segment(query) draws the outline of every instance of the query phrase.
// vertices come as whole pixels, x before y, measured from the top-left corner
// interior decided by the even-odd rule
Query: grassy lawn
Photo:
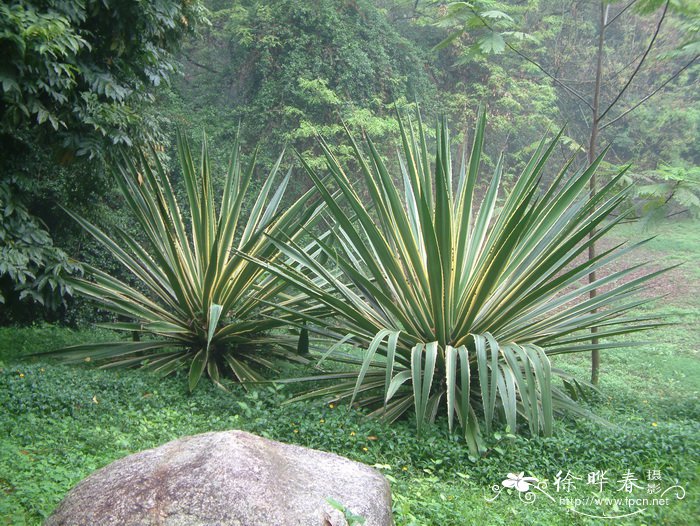
[[[393,486],[396,524],[470,525],[557,524],[586,525],[603,524],[692,525],[700,515],[698,456],[700,449],[700,330],[700,265],[700,228],[692,222],[668,223],[647,234],[657,236],[636,260],[649,259],[653,265],[684,264],[662,277],[653,291],[667,296],[644,310],[656,312],[675,325],[649,332],[645,346],[602,353],[601,394],[582,402],[606,421],[561,419],[552,438],[511,437],[502,430],[490,438],[491,448],[483,458],[472,458],[460,439],[447,435],[443,421],[416,442],[413,422],[400,422],[391,427],[367,419],[359,412],[321,402],[280,406],[290,395],[290,388],[265,387],[248,392],[233,384],[226,393],[205,382],[190,396],[183,376],[163,380],[142,371],[100,371],[89,365],[68,366],[49,361],[24,358],[29,353],[108,335],[43,326],[25,329],[0,328],[0,524],[40,524],[75,483],[112,460],[186,435],[216,430],[243,429],[274,439],[337,453],[382,469]],[[618,490],[627,471],[637,478],[633,497],[657,498],[660,492],[648,494],[648,483],[659,483],[662,489],[678,484],[687,492],[681,501],[669,492],[669,504],[632,507],[623,504],[575,505],[579,513],[621,515],[646,506],[646,511],[623,520],[592,519],[568,509],[563,497],[585,498],[594,494],[594,486],[587,484],[588,473],[605,470],[608,481],[600,497],[624,499],[631,494]],[[531,503],[522,502],[512,489],[498,495],[491,490],[512,472],[548,481],[547,491],[556,502],[541,494]],[[588,377],[588,356],[556,357],[554,364],[584,379]],[[570,492],[556,489],[555,479],[559,471],[579,478]],[[635,226],[627,226],[618,235],[631,238],[644,236]],[[661,481],[646,480],[657,471]]]

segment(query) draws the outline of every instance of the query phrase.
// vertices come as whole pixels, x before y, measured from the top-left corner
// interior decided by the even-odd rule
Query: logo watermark
[[[685,498],[686,492],[682,486],[664,482],[661,471],[657,469],[646,470],[642,476],[628,469],[620,473],[613,473],[607,470],[595,470],[580,476],[570,471],[559,470],[551,484],[546,480],[525,476],[524,472],[508,474],[505,480],[492,486],[493,496],[484,498],[490,503],[499,498],[504,490],[515,490],[518,497],[524,504],[531,504],[541,497],[565,508],[572,513],[598,519],[619,519],[641,514],[651,507],[667,506],[674,502]],[[610,496],[610,491],[614,491],[614,496]]]

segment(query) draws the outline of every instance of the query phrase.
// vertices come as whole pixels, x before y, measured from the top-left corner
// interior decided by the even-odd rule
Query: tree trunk
[[[595,161],[600,121],[600,95],[603,69],[602,65],[605,35],[609,6],[601,1],[600,8],[600,20],[596,67],[594,95],[587,160],[589,165]],[[597,385],[599,381],[600,354],[598,349],[593,349],[591,357],[591,383]],[[589,246],[587,259],[591,260],[595,258],[597,253],[595,244],[593,241]],[[597,334],[597,327],[591,327],[591,344],[595,346],[599,341]],[[589,190],[592,196],[596,190],[597,183],[595,173],[590,180]],[[596,272],[592,271],[588,276],[589,283],[596,281]],[[595,298],[598,290],[592,289],[589,294],[591,299]],[[596,232],[592,231],[589,239],[593,238]]]

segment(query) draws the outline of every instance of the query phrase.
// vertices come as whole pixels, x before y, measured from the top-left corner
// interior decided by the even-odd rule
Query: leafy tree
[[[414,99],[429,101],[432,87],[427,53],[397,31],[387,19],[386,14],[370,1],[341,2],[326,0],[315,2],[279,0],[267,1],[245,0],[240,2],[211,2],[211,27],[203,31],[203,37],[186,48],[184,60],[192,68],[176,88],[183,108],[187,108],[186,116],[178,107],[174,116],[191,127],[203,127],[212,139],[212,155],[223,157],[226,150],[222,145],[229,141],[239,120],[246,123],[246,139],[265,136],[271,145],[270,152],[287,143],[308,154],[315,148],[314,134],[319,133],[328,139],[342,135],[341,120],[355,130],[363,129],[379,137],[393,137],[398,128],[394,115],[394,101],[400,106]],[[345,157],[349,157],[349,150],[340,148],[336,152]],[[312,155],[312,164],[321,162],[320,156]],[[275,158],[269,157],[261,160],[271,165]]]
[[[8,185],[0,182],[0,214],[3,219],[0,225],[0,303],[5,304],[7,297],[21,300],[28,297],[47,307],[56,308],[61,302],[64,295],[71,292],[71,287],[63,282],[60,275],[65,271],[75,271],[80,269],[75,263],[71,263],[63,251],[53,246],[53,242],[43,226],[29,213],[25,207],[10,190]],[[4,308],[0,321],[8,321],[6,317]]]
[[[547,73],[575,102],[578,110],[591,116],[581,120],[584,130],[581,136],[585,138],[587,163],[591,164],[597,155],[602,134],[608,128],[613,126],[651,98],[679,76],[699,58],[699,54],[694,55],[671,73],[662,76],[659,80],[647,77],[642,89],[645,94],[635,95],[630,101],[628,92],[635,82],[640,83],[638,77],[654,52],[658,55],[657,44],[665,21],[672,11],[670,0],[633,2],[618,6],[601,1],[595,7],[599,13],[583,8],[579,16],[598,21],[593,30],[595,46],[578,46],[572,41],[565,47],[572,52],[576,49],[585,49],[589,57],[577,62],[582,65],[572,79],[566,79],[560,74]],[[640,15],[659,12],[651,27],[645,32],[650,37],[642,39],[643,45],[628,44],[628,39],[638,40],[633,21],[644,26],[645,19],[630,20],[626,13],[638,3],[637,9]],[[600,361],[599,352],[593,349],[592,356],[591,379],[594,384],[598,384]],[[597,256],[596,243],[589,246],[588,256],[592,261]],[[590,192],[595,192],[597,183],[594,176],[590,182]],[[598,338],[593,327],[592,345],[598,344]],[[588,278],[592,284],[597,278],[594,270]],[[598,292],[594,287],[589,294],[593,299]],[[584,83],[592,78],[594,84]],[[541,65],[542,72],[548,72]]]
[[[90,198],[102,195],[108,187],[103,179],[104,166],[114,145],[136,146],[157,136],[158,118],[144,108],[153,101],[153,89],[166,81],[176,66],[173,56],[185,35],[190,34],[203,19],[204,11],[200,1],[157,0],[152,2],[125,2],[113,0],[34,0],[5,2],[0,7],[0,164],[4,191],[8,200],[27,213],[2,218],[5,237],[0,243],[0,248],[33,260],[36,266],[19,286],[23,295],[47,301],[42,283],[47,276],[60,281],[61,275],[73,267],[63,263],[65,256],[50,243],[42,224],[60,223],[54,201],[66,201],[65,187],[70,186],[77,202],[84,207]],[[22,245],[8,246],[9,239],[25,238],[25,229],[42,232]],[[4,269],[0,276],[17,279],[21,274]],[[37,250],[49,259],[36,258],[30,254]],[[58,261],[58,268],[41,262]]]
[[[602,140],[614,137],[623,122],[660,92],[676,84],[679,92],[692,99],[692,82],[686,74],[700,57],[697,51],[697,22],[699,10],[693,3],[656,0],[632,0],[626,3],[610,2],[570,2],[563,4],[567,16],[562,16],[561,5],[526,3],[527,9],[511,6],[502,8],[521,14],[520,26],[532,32],[529,36],[521,31],[505,31],[514,24],[512,17],[493,10],[498,3],[452,3],[439,23],[452,28],[453,32],[442,43],[460,47],[460,62],[470,62],[476,51],[499,53],[509,51],[512,55],[509,72],[514,77],[519,70],[540,76],[540,83],[555,88],[558,121],[568,121],[572,144],[585,152],[588,165],[596,158]],[[642,162],[650,160],[653,164],[645,168],[647,177],[655,173],[663,159],[665,143],[646,153]],[[632,132],[636,126],[626,126],[624,134],[635,136],[635,141],[661,136],[665,142],[676,133],[649,134],[646,126],[641,134]],[[632,157],[629,150],[615,148],[612,158],[619,164],[628,162]],[[495,45],[463,44],[474,41],[474,28]],[[592,361],[592,382],[598,382],[599,354],[594,350]],[[653,204],[666,204],[672,195],[667,200],[653,199],[641,210],[649,210]],[[589,250],[589,258],[596,258],[596,246],[593,242]],[[595,175],[590,182],[593,193],[597,184]],[[685,191],[693,186],[684,185],[673,187]],[[673,158],[666,152],[666,163]],[[674,116],[682,114],[676,110],[671,112]],[[492,9],[484,10],[483,5],[490,5]],[[590,293],[593,298],[597,292],[594,288]],[[589,281],[597,280],[593,272]],[[513,58],[522,63],[513,63]]]
[[[488,133],[491,138],[484,153],[487,165],[493,168],[501,152],[505,152],[504,169],[507,177],[514,177],[524,166],[541,136],[549,129],[559,127],[556,89],[514,58],[511,54],[503,52],[507,42],[534,41],[536,36],[523,32],[517,21],[528,9],[528,5],[488,1],[440,3],[417,2],[396,10],[397,24],[406,26],[404,34],[418,34],[417,45],[433,49],[432,61],[436,72],[434,79],[439,91],[450,96],[440,97],[440,110],[449,116],[454,130],[455,141],[463,146],[468,142],[471,123],[480,104],[487,105],[490,116]],[[574,143],[565,135],[560,146],[567,152]]]
[[[78,155],[105,156],[104,146],[115,144],[131,145],[155,128],[139,110],[142,104],[153,100],[151,88],[167,81],[175,66],[172,54],[178,47],[184,35],[190,33],[204,14],[198,2],[165,0],[141,3],[110,1],[73,1],[63,2],[47,0],[11,2],[0,6],[0,43],[3,58],[0,67],[2,94],[0,101],[0,121],[3,133],[13,135],[24,126],[33,126],[49,133],[52,144]]]

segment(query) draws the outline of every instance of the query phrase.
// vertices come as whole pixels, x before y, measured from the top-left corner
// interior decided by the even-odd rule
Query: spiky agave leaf
[[[310,192],[282,212],[279,206],[290,176],[278,177],[281,157],[259,189],[246,220],[241,220],[244,201],[251,198],[250,186],[255,166],[255,153],[247,169],[242,168],[238,141],[234,146],[218,209],[205,138],[203,142],[200,168],[196,169],[188,141],[178,133],[177,150],[186,192],[186,208],[182,209],[163,167],[156,156],[124,154],[113,172],[126,203],[141,229],[139,236],[120,230],[108,234],[78,215],[68,212],[88,232],[140,283],[137,288],[96,268],[87,267],[89,279],[72,279],[75,290],[112,312],[134,321],[111,324],[112,329],[147,335],[144,341],[86,345],[52,351],[69,359],[78,360],[89,358],[107,360],[106,366],[144,365],[167,374],[181,367],[189,367],[189,387],[193,390],[205,373],[217,383],[228,368],[239,381],[261,380],[257,366],[271,367],[270,357],[276,354],[300,361],[295,340],[269,332],[292,320],[291,316],[271,317],[270,303],[279,302],[290,306],[288,313],[305,309],[302,295],[288,295],[286,283],[243,257],[243,253],[275,262],[282,254],[267,236],[283,235],[296,241],[318,215],[321,204],[315,203]]]
[[[588,285],[585,280],[590,272],[601,269],[630,249],[617,247],[588,260],[579,258],[624,216],[609,219],[628,192],[616,189],[622,172],[592,196],[586,189],[603,156],[585,169],[572,173],[568,162],[548,188],[539,190],[544,169],[559,139],[543,140],[506,197],[502,197],[502,166],[499,160],[479,206],[475,201],[484,138],[485,116],[480,112],[470,155],[453,175],[447,124],[443,121],[437,127],[433,170],[422,124],[418,119],[418,134],[401,122],[400,187],[371,140],[367,140],[368,158],[348,133],[371,201],[369,207],[327,145],[321,141],[330,178],[324,179],[301,160],[324,200],[335,224],[334,239],[317,240],[318,245],[340,272],[332,272],[294,242],[275,241],[277,246],[297,267],[281,262],[266,267],[328,307],[335,316],[325,329],[364,349],[362,356],[343,355],[341,359],[359,366],[355,373],[330,373],[336,384],[303,396],[328,395],[377,406],[376,414],[393,421],[413,407],[419,429],[446,408],[450,428],[457,421],[472,449],[480,449],[482,428],[488,432],[500,414],[513,431],[524,421],[532,433],[551,434],[554,412],[561,408],[576,409],[576,404],[554,386],[550,355],[622,345],[603,342],[592,346],[585,334],[595,326],[602,339],[657,326],[655,319],[627,317],[625,313],[640,303],[633,296],[656,272],[625,282],[630,270],[617,271]],[[589,299],[589,290],[613,284],[612,288]]]

